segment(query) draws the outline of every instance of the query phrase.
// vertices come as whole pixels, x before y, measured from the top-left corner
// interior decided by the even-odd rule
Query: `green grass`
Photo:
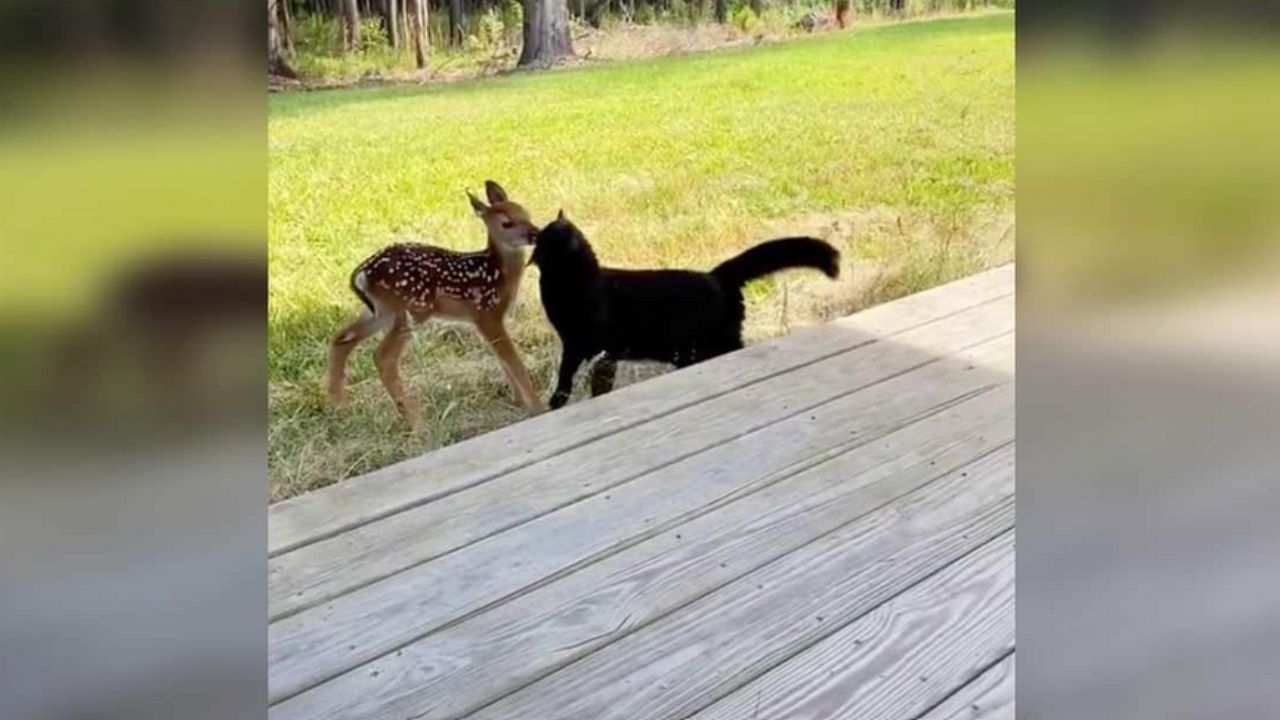
[[[1012,13],[900,24],[750,48],[436,86],[275,94],[269,105],[270,377],[269,471],[272,499],[287,497],[517,420],[523,415],[507,391],[501,370],[468,327],[433,324],[418,330],[404,361],[403,374],[423,400],[425,426],[415,434],[403,428],[372,367],[372,341],[352,355],[352,405],[342,414],[326,409],[323,388],[328,340],[360,307],[346,286],[351,267],[394,238],[414,237],[452,248],[482,248],[483,228],[469,210],[463,191],[494,177],[542,223],[562,207],[593,241],[602,260],[616,266],[706,268],[760,240],[783,234],[815,233],[842,247],[846,272],[838,284],[805,272],[784,274],[749,288],[747,339],[759,340],[1005,262],[1013,256],[1014,136],[1014,25]],[[552,377],[559,344],[541,312],[533,269],[508,323],[526,361],[544,389]]]

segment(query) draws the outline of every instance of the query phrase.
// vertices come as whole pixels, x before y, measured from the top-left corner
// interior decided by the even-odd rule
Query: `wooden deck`
[[[733,720],[801,718],[1012,718],[1014,665],[1014,271],[1009,265],[550,413],[270,508],[269,695],[274,720],[385,718],[552,720]]]

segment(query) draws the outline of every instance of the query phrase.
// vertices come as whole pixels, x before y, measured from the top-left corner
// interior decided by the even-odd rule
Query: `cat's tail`
[[[750,281],[787,268],[807,267],[820,270],[832,279],[839,275],[839,252],[829,244],[819,239],[808,237],[795,237],[772,240],[762,243],[722,263],[710,272],[721,282],[737,288]]]

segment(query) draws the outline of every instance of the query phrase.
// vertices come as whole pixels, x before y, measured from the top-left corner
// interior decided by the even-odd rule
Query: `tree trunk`
[[[715,21],[720,24],[724,25],[727,21],[727,4],[726,0],[714,0],[714,7]]]
[[[290,67],[285,59],[281,30],[279,26],[279,15],[278,0],[267,0],[268,24],[268,74],[297,79],[296,72]]]
[[[518,67],[547,67],[562,59],[574,56],[570,32],[567,0],[524,0],[523,37],[523,47],[518,63]]]
[[[601,27],[603,18],[608,6],[608,0],[595,0],[592,4],[588,5],[585,11],[585,18],[587,23],[592,27],[598,29]]]
[[[427,0],[407,0],[412,11],[412,32],[416,66],[420,69],[426,68],[429,55],[429,41],[427,36],[428,18],[428,9]]]
[[[758,17],[762,14],[763,8],[763,0],[750,0],[750,6],[754,14]]]
[[[400,0],[401,3],[399,11],[399,28],[400,36],[403,41],[403,46],[411,49],[413,46],[413,31],[412,18],[416,15],[413,11],[413,4],[417,0]]]
[[[457,48],[463,45],[464,37],[462,0],[449,0],[448,6],[449,18],[449,46]]]
[[[387,11],[386,17],[388,29],[389,39],[392,49],[400,49],[400,40],[398,11],[398,7],[400,0],[385,0]]]
[[[292,37],[292,20],[289,8],[289,0],[279,0],[278,4],[281,12],[278,16],[280,23],[279,31],[282,37],[284,50],[291,54],[294,50],[294,45]]]
[[[360,26],[360,17],[358,5],[358,0],[342,0],[342,5],[344,12],[344,49],[348,51],[358,51],[362,49]]]

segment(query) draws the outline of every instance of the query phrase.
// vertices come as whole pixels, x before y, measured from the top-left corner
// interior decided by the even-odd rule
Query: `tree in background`
[[[295,71],[290,67],[285,58],[286,31],[282,30],[280,22],[278,0],[267,0],[268,26],[268,74],[292,78],[297,78]]]
[[[347,51],[358,51],[361,47],[361,33],[358,0],[342,0],[344,15],[344,46]]]
[[[549,66],[563,59],[573,57],[574,53],[571,40],[567,0],[523,0],[523,47],[518,63],[518,67],[544,67]]]
[[[427,0],[408,0],[409,4],[412,9],[412,33],[416,67],[421,69],[426,67],[429,54],[429,40],[427,35],[428,19],[428,9]]]
[[[461,47],[464,41],[463,14],[462,0],[448,0],[449,28],[449,46],[456,48]]]
[[[293,31],[293,23],[290,8],[290,2],[287,0],[276,0],[277,12],[274,16],[278,23],[278,32],[282,35],[284,52],[292,54],[294,50]]]
[[[392,48],[397,50],[400,46],[400,32],[398,7],[400,0],[384,0],[386,11],[385,15],[389,41]],[[416,0],[411,0],[411,2],[416,2]]]
[[[523,33],[523,51],[516,55],[520,67],[548,66],[575,55],[570,21],[610,29],[619,23],[660,24],[685,27],[711,21],[757,35],[789,28],[812,32],[819,28],[853,27],[858,12],[903,17],[913,11],[966,10],[981,7],[1013,8],[1013,0],[864,0],[731,0],[269,0],[268,11],[270,41],[267,59],[273,75],[360,76],[406,70],[414,64],[420,69],[428,67],[432,41],[453,49],[446,64],[458,59],[465,63],[481,62],[481,72],[509,62],[513,34]],[[432,1],[439,17],[429,18]],[[767,4],[775,10],[764,19]]]

